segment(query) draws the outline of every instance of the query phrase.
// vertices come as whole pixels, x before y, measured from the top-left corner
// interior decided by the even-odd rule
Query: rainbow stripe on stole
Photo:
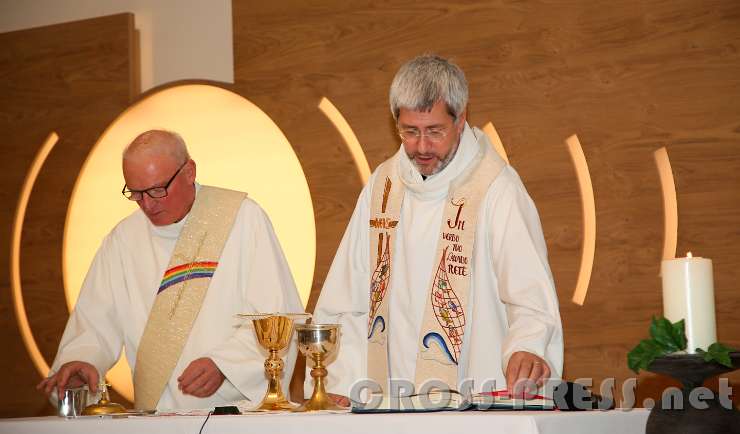
[[[169,269],[165,272],[158,290],[157,295],[169,287],[176,284],[187,280],[199,278],[211,278],[213,275],[218,265],[218,262],[206,261],[202,261],[198,262],[193,262],[176,266]]]

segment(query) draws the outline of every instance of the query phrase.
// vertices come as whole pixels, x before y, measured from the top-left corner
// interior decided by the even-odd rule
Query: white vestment
[[[465,337],[458,366],[458,381],[472,378],[474,390],[479,391],[485,382],[494,380],[496,389],[506,388],[505,369],[511,354],[517,351],[527,351],[542,357],[552,369],[552,377],[561,377],[563,358],[563,338],[556,291],[547,260],[546,245],[535,206],[514,169],[507,165],[490,186],[479,209],[472,261],[472,274],[466,310]],[[433,268],[437,266],[434,259],[450,183],[464,173],[478,150],[474,131],[466,124],[456,155],[446,168],[424,180],[400,147],[399,174],[406,187],[396,239],[392,241],[394,252],[391,268],[388,357],[390,378],[414,381],[421,326]],[[349,397],[353,383],[367,377],[367,348],[370,283],[368,222],[370,218],[371,195],[376,176],[375,172],[362,192],[328,274],[314,312],[314,323],[339,323],[342,327],[340,349],[336,360],[328,365],[327,390]]]
[[[304,312],[287,263],[267,215],[255,202],[248,198],[243,201],[225,245],[201,308],[175,369],[157,405],[157,409],[183,409],[208,408],[247,398],[257,404],[265,393],[267,381],[263,365],[267,354],[258,345],[252,326],[234,318],[239,313],[282,312]],[[187,218],[169,226],[154,226],[141,210],[137,210],[118,224],[105,238],[93,261],[63,335],[57,355],[51,369],[55,372],[66,362],[78,360],[89,362],[102,374],[106,373],[117,360],[123,347],[132,370],[134,370],[138,346],[158,289],[179,235]],[[178,388],[177,378],[192,361],[202,357],[210,357],[226,377],[221,387],[210,397],[200,398],[183,394]],[[291,377],[297,350],[293,343],[286,356],[283,385],[286,389]]]

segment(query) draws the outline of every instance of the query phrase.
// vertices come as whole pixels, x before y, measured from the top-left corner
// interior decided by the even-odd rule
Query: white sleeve
[[[123,333],[120,327],[120,319],[117,313],[113,290],[125,286],[122,264],[111,234],[105,238],[94,259],[84,281],[75,307],[68,321],[60,343],[58,352],[51,368],[51,373],[55,372],[64,364],[71,361],[85,361],[96,367],[102,378],[119,358],[123,344]]]
[[[245,277],[241,293],[246,299],[247,311],[256,312],[273,312],[296,313],[304,311],[289,267],[269,219],[262,209],[252,203],[249,207],[249,216],[243,220],[247,226],[242,233],[241,245],[246,254],[242,257]],[[254,332],[248,329],[252,326],[244,324],[234,328],[232,333],[223,343],[212,349],[205,355],[214,361],[230,383],[243,395],[252,400],[259,400],[265,393],[264,355],[261,351]],[[284,356],[285,364],[281,381],[285,393],[287,393],[297,354],[296,340],[294,335],[292,341]]]
[[[328,273],[314,311],[313,323],[329,323],[341,325],[340,346],[336,359],[329,364],[326,384],[327,390],[333,393],[348,396],[352,385],[356,380],[366,377],[367,329],[369,302],[369,284],[370,280],[369,261],[369,228],[370,202],[374,177],[373,175],[360,195],[355,208]],[[309,374],[311,365],[308,361],[304,390],[308,397],[313,389],[313,382]]]
[[[493,187],[498,190],[489,205],[491,214],[491,249],[494,269],[498,282],[500,299],[506,306],[508,329],[502,347],[503,372],[505,372],[510,356],[517,351],[527,351],[544,359],[550,366],[554,378],[562,374],[563,354],[563,337],[557,295],[547,259],[547,249],[538,214],[533,202],[515,173],[501,173],[507,178]]]

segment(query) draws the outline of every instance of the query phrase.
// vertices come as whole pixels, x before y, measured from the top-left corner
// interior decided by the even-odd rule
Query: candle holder
[[[126,409],[120,404],[112,402],[110,400],[108,389],[111,385],[102,380],[98,386],[101,394],[100,400],[96,403],[88,406],[82,411],[82,415],[88,416],[91,415],[98,415],[117,414],[126,413]]]
[[[694,354],[677,354],[658,357],[646,369],[651,372],[669,376],[678,380],[682,383],[682,408],[674,409],[663,409],[662,399],[656,403],[649,415],[646,428],[646,434],[694,434],[717,433],[730,433],[740,425],[740,413],[732,407],[726,409],[715,395],[712,399],[701,399],[707,406],[706,410],[695,408],[689,401],[690,392],[703,384],[705,380],[714,376],[730,372],[740,368],[740,352],[731,352],[730,356],[733,366],[732,368],[713,362],[705,362],[702,355]]]

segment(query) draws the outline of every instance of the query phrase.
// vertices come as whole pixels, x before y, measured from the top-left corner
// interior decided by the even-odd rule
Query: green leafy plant
[[[675,352],[686,350],[687,344],[684,319],[674,323],[662,317],[653,316],[649,330],[651,339],[644,339],[628,353],[628,367],[636,373],[642,370],[646,370],[656,358]],[[706,362],[716,362],[726,366],[732,367],[729,353],[734,350],[719,343],[714,343],[708,347],[707,351],[697,348],[696,353],[701,354]]]
[[[717,342],[710,345],[707,349],[707,351],[702,350],[701,348],[697,348],[696,351],[699,354],[703,355],[704,360],[708,362],[711,361],[715,361],[725,366],[729,367],[733,367],[730,357],[730,353],[733,349],[722,344]]]
[[[662,317],[659,318],[654,316],[649,329],[651,339],[643,339],[633,350],[628,353],[628,365],[630,369],[637,373],[641,370],[645,370],[656,358],[670,353],[686,349],[685,324],[683,320],[679,321],[674,324]]]

